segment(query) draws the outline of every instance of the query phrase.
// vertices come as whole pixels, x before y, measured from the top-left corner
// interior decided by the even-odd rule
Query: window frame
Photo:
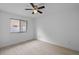
[[[9,23],[9,32],[12,33],[23,33],[27,32],[27,20],[16,19],[10,18]],[[10,27],[11,23],[11,20],[18,20],[19,22],[19,31],[11,31],[11,25]],[[24,21],[25,23],[25,31],[22,31],[21,21]]]

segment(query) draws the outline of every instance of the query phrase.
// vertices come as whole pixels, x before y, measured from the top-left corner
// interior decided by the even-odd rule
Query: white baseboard
[[[44,40],[38,39],[38,40],[48,43],[53,44],[59,46],[63,47],[62,46],[62,44],[57,43],[46,40]]]
[[[0,48],[2,48],[12,46],[16,45],[27,42],[32,41],[37,39],[27,39],[29,40],[24,40],[16,43],[8,44],[0,46]]]
[[[74,51],[78,51],[67,47],[62,44],[61,44],[54,42],[51,41],[38,39],[38,40],[51,44],[64,48],[69,49]]]

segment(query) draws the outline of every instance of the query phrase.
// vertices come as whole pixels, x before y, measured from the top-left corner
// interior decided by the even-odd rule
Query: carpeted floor
[[[66,48],[64,48],[54,45],[44,42],[38,40],[34,40],[32,41],[28,41],[30,42],[23,43],[16,45],[8,47],[2,48],[0,50],[0,55],[68,55],[75,54],[73,55],[78,54],[79,54],[79,52],[74,51]]]

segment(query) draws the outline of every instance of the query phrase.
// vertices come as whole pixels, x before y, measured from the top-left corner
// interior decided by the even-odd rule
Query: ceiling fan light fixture
[[[37,13],[37,10],[33,10],[34,13]]]

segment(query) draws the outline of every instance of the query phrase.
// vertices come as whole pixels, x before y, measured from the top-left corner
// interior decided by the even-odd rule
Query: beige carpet
[[[23,43],[16,45],[4,48],[0,49],[0,55],[60,55],[67,54],[65,55],[75,54],[79,54],[79,52],[74,51],[69,49],[64,48],[54,45],[44,42],[38,40],[34,40],[32,41],[28,41],[30,42]]]

